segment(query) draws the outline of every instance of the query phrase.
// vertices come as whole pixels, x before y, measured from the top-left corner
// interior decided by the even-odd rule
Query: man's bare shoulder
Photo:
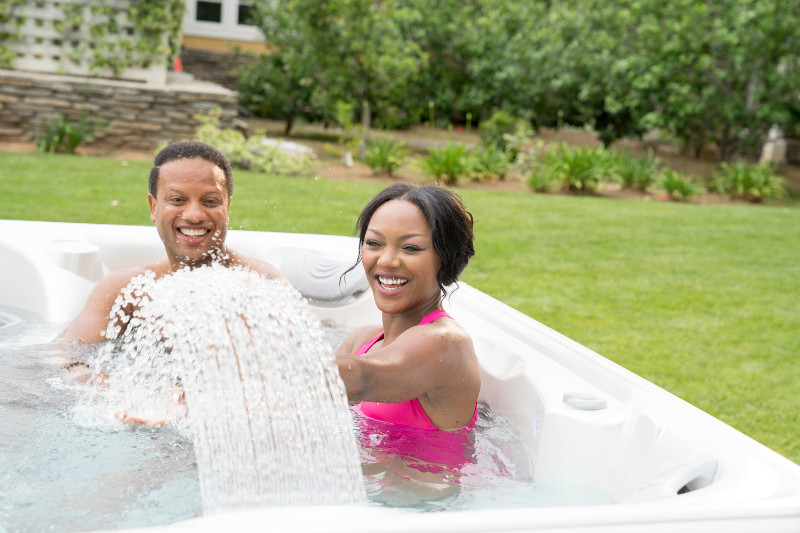
[[[163,262],[146,265],[136,266],[113,271],[100,281],[95,288],[95,292],[104,289],[109,292],[115,290],[116,294],[129,284],[135,278],[149,272],[153,272],[157,278],[169,272],[169,267]]]
[[[87,344],[106,340],[103,334],[108,324],[111,311],[117,298],[123,290],[136,277],[150,271],[163,274],[165,263],[156,263],[149,265],[138,266],[114,271],[101,280],[97,284],[89,295],[84,307],[78,315],[66,328],[61,334],[59,338],[66,340],[74,339]]]
[[[269,278],[274,278],[288,281],[278,268],[271,264],[265,261],[242,255],[242,254],[229,250],[228,252],[232,260],[233,264],[247,268],[259,273]]]

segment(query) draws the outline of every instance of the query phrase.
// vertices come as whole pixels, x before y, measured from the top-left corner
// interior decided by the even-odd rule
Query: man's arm
[[[78,316],[60,333],[59,340],[66,341],[77,341],[88,344],[106,341],[105,333],[109,322],[109,317],[115,301],[120,292],[139,271],[125,270],[111,274],[99,282],[90,294],[84,307]]]

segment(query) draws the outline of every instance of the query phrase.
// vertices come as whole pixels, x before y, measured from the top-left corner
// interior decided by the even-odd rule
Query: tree
[[[792,105],[796,105],[800,83],[800,26],[796,23],[800,8],[799,0],[717,0],[713,2],[682,0],[663,2],[656,0],[629,0],[636,28],[627,62],[630,66],[626,76],[631,82],[633,97],[639,100],[650,99],[652,111],[642,119],[643,125],[668,129],[697,151],[709,142],[716,143],[720,160],[727,161],[740,151],[756,149],[773,124],[785,125],[790,121]]]
[[[640,137],[645,131],[640,119],[650,110],[651,103],[632,90],[631,84],[635,82],[635,77],[627,75],[631,33],[635,23],[625,2],[606,2],[602,0],[572,0],[551,3],[539,32],[538,47],[542,55],[539,72],[547,84],[540,120],[543,125],[558,127],[564,124],[579,126],[591,125],[606,148],[623,137]]]
[[[361,111],[363,125],[370,126],[372,113],[384,125],[391,126],[403,121],[404,101],[419,72],[428,58],[418,46],[403,35],[403,20],[409,13],[401,2],[392,0],[260,0],[255,3],[257,20],[274,54],[280,57],[286,74],[296,78],[298,72],[308,73],[313,81],[314,91],[311,102],[326,117],[332,117],[336,102],[343,101],[352,104]]]
[[[415,22],[407,33],[430,55],[429,66],[421,77],[418,96],[423,103],[435,102],[436,116],[447,122],[464,122],[468,113],[475,120],[486,119],[497,110],[502,109],[516,116],[530,119],[538,114],[548,93],[547,81],[540,73],[545,60],[542,43],[546,42],[548,26],[543,21],[546,10],[546,3],[525,0],[407,0],[412,12],[416,13]]]
[[[257,116],[279,118],[285,121],[284,135],[290,135],[296,117],[302,117],[312,119],[317,118],[312,102],[316,84],[310,73],[296,68],[292,69],[285,62],[285,56],[278,54],[266,56],[260,54],[252,56],[252,62],[240,68],[238,74],[239,103]]]

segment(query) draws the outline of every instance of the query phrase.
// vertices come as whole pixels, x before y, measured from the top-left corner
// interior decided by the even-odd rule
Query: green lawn
[[[465,281],[685,399],[800,464],[800,395],[797,382],[800,370],[800,209],[741,205],[710,206],[510,193],[459,189],[476,219],[477,255],[463,276]],[[147,163],[83,157],[0,153],[0,204],[3,218],[126,224],[150,224],[146,200]],[[258,230],[350,234],[360,209],[383,185],[372,183],[328,181],[324,179],[269,176],[237,171],[230,227]]]

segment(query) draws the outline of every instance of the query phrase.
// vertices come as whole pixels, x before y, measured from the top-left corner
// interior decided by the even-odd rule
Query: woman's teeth
[[[396,290],[398,289],[409,281],[407,279],[393,278],[378,277],[379,282],[384,289],[391,290]]]

